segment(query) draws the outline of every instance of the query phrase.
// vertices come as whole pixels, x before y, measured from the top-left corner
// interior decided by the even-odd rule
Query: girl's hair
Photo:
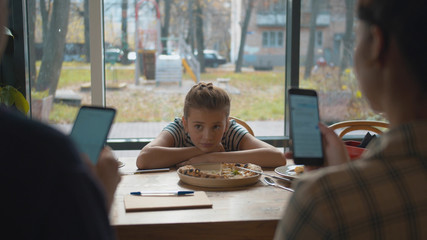
[[[189,114],[189,110],[192,108],[200,109],[204,108],[210,110],[224,110],[228,118],[230,111],[230,99],[226,91],[221,88],[215,86],[211,83],[200,82],[192,87],[186,96],[184,106],[184,117],[188,118]]]

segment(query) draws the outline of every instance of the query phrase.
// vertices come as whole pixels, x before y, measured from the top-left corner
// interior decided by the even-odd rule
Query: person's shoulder
[[[32,159],[45,157],[53,160],[54,156],[63,156],[60,158],[79,158],[77,154],[74,146],[69,138],[63,133],[39,121],[29,119],[25,116],[19,114],[1,111],[0,114],[0,134],[2,137],[0,140],[2,151],[7,157],[16,156],[33,156]]]
[[[247,132],[247,129],[243,126],[233,119],[229,119],[229,127],[228,131],[234,131]]]
[[[34,120],[29,119],[24,115],[12,112],[8,112],[2,111],[0,114],[1,115],[0,120],[0,124],[2,127],[2,132],[7,133],[9,132],[15,135],[24,134],[26,137],[26,139],[31,138],[49,137],[56,138],[65,138],[65,135],[57,130],[41,122]]]
[[[176,131],[180,129],[183,129],[184,128],[183,123],[181,118],[176,117],[173,121],[167,124],[163,130],[172,131]]]
[[[233,126],[238,126],[239,124],[233,119],[231,118],[227,121],[229,121],[229,125],[230,127]]]
[[[182,118],[176,117],[175,116],[173,123],[180,125],[183,125]]]

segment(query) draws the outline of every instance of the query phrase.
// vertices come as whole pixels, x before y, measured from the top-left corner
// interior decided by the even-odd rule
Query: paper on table
[[[202,208],[211,208],[212,204],[205,192],[201,191],[195,191],[194,195],[180,196],[141,196],[127,195],[124,197],[124,201],[126,212],[145,211],[164,210],[179,209]]]

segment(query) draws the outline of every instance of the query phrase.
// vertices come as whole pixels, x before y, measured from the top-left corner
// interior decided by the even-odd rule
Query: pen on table
[[[194,191],[139,191],[137,192],[132,192],[130,193],[131,195],[140,196],[157,195],[155,196],[164,195],[173,195],[177,196],[192,195],[194,194]]]
[[[128,175],[139,174],[155,172],[161,172],[168,171],[171,169],[169,168],[158,168],[156,169],[139,169],[135,171],[131,172],[125,172],[124,174]]]
[[[169,168],[159,168],[155,169],[139,169],[134,172],[134,174],[139,174],[144,173],[155,172],[168,171],[171,169]]]

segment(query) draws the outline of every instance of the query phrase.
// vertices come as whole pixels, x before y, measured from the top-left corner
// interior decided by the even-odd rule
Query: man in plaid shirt
[[[360,160],[349,162],[343,143],[334,133],[324,125],[320,126],[324,139],[325,167],[311,172],[297,182],[295,186],[295,191],[277,229],[275,239],[427,239],[427,70],[427,0],[358,0],[357,4],[358,24],[355,57],[355,71],[363,94],[368,100],[373,110],[384,113],[390,124],[390,129],[369,146],[369,151]],[[287,153],[287,157],[291,158],[293,154]]]

